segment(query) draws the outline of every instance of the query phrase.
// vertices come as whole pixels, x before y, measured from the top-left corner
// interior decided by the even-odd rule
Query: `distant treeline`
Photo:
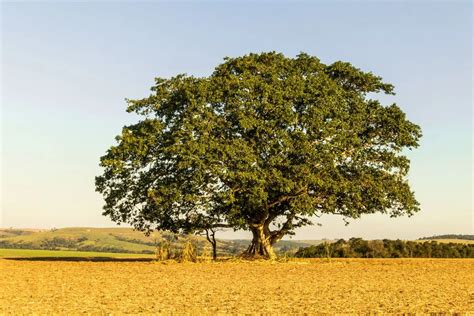
[[[474,258],[474,244],[454,243],[440,243],[433,241],[420,242],[396,240],[373,240],[369,241],[358,238],[352,238],[347,241],[342,239],[332,243],[327,243],[301,248],[295,253],[295,257],[306,258]]]
[[[470,240],[474,240],[474,235],[470,235],[452,234],[446,234],[444,235],[437,235],[429,237],[423,237],[418,239],[423,240],[442,239],[453,239]]]

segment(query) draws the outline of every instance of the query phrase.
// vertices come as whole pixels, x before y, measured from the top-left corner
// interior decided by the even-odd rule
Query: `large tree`
[[[411,215],[420,209],[406,179],[409,163],[402,150],[417,147],[421,133],[420,128],[406,119],[404,112],[395,104],[385,106],[371,96],[380,92],[393,95],[393,86],[369,72],[363,72],[345,61],[326,65],[317,58],[303,53],[294,58],[271,52],[226,59],[208,77],[194,77],[181,74],[169,79],[157,78],[149,96],[138,100],[128,100],[128,110],[143,117],[138,123],[124,127],[116,142],[101,159],[104,174],[96,178],[96,187],[105,197],[104,214],[117,222],[126,222],[141,230],[149,231],[155,229],[177,232],[193,232],[213,228],[227,227],[252,231],[253,239],[245,255],[275,257],[272,245],[301,226],[311,224],[311,218],[325,214],[337,214],[346,218],[358,218],[363,214],[386,213],[392,216]]]

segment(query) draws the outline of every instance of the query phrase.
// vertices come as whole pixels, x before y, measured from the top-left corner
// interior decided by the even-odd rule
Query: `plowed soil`
[[[24,261],[0,259],[0,314],[72,314],[79,313],[106,314],[144,313],[185,315],[230,314],[280,314],[355,313],[396,312],[436,313],[447,312],[474,313],[474,259],[381,259],[301,260],[282,263],[259,262],[173,263],[135,262],[112,262]]]

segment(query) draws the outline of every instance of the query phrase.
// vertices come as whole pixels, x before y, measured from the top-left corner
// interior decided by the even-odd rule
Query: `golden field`
[[[474,259],[341,259],[328,261],[317,259],[270,263],[258,261],[248,262],[237,261],[189,263],[53,261],[23,261],[0,259],[0,314],[75,314],[80,313],[103,314],[147,313],[184,315],[229,314],[295,314],[340,313],[411,312],[422,313],[457,312],[469,314],[474,312]]]

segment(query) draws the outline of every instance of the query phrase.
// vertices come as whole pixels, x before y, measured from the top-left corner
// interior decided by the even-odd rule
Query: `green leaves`
[[[105,197],[104,214],[119,222],[125,221],[140,229],[164,229],[187,232],[217,225],[228,225],[236,228],[246,228],[253,223],[264,224],[273,241],[301,226],[310,224],[308,218],[313,215],[336,214],[356,219],[362,214],[380,212],[393,216],[410,215],[418,210],[418,204],[405,178],[409,168],[409,160],[401,154],[404,149],[417,147],[421,132],[420,128],[406,119],[405,114],[397,105],[384,106],[366,97],[368,93],[384,92],[393,95],[393,86],[373,74],[364,72],[348,63],[339,62],[326,66],[316,58],[303,53],[292,59],[272,52],[225,59],[209,77],[199,78],[181,75],[168,79],[156,78],[151,96],[138,100],[127,100],[128,110],[144,117],[139,123],[124,128],[114,145],[100,161],[105,173],[96,179],[96,187]],[[272,232],[270,227],[279,220],[285,221],[280,228]]]

